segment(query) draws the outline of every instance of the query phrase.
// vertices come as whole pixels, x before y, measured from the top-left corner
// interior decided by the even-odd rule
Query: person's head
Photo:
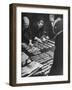
[[[63,31],[63,20],[59,18],[56,23],[54,29],[54,33],[56,34],[62,31]]]
[[[28,28],[30,23],[29,18],[26,16],[23,17],[24,27],[27,28]]]
[[[40,20],[37,22],[38,28],[42,28],[44,25],[44,21],[42,20]]]
[[[56,17],[52,14],[50,15],[49,16],[49,20],[52,22],[54,22],[55,18]]]

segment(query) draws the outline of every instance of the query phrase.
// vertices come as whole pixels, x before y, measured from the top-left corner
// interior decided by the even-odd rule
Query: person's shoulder
[[[63,38],[63,32],[62,31],[57,34],[56,39]]]
[[[59,19],[56,20],[55,25],[55,26],[59,26],[63,25],[63,20],[59,18]]]

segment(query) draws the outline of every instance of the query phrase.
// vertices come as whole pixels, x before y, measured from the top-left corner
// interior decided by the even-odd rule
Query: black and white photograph
[[[10,26],[11,32],[10,30],[11,38],[11,47],[10,68],[10,80],[11,84],[16,85],[39,85],[46,84],[69,83],[70,81],[70,8],[68,7],[56,6],[36,5],[18,4],[12,4],[11,9],[10,7],[11,13],[10,15],[13,15],[13,17],[10,16],[11,20],[11,28]]]
[[[21,37],[22,35],[21,41],[22,39],[21,48],[22,48],[21,51],[21,76],[24,77],[42,76],[60,75],[63,75],[63,15],[59,14],[45,14],[29,13],[22,13],[21,17],[22,22],[21,22],[22,24],[21,31],[22,29],[21,34],[22,32]]]

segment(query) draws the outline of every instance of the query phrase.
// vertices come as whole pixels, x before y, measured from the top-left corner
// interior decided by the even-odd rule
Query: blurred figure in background
[[[49,16],[48,29],[48,34],[51,40],[52,39],[53,39],[55,35],[54,30],[54,26],[55,16],[52,14],[49,15]]]
[[[26,16],[23,17],[23,22],[22,35],[22,43],[27,43],[25,44],[33,45],[32,42],[31,38],[32,34],[30,25],[30,21],[28,17]]]
[[[55,16],[52,14],[50,14],[49,17],[49,19],[51,23],[52,27],[54,27]]]

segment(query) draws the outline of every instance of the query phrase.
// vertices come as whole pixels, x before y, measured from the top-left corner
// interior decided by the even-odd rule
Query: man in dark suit
[[[63,75],[63,23],[62,19],[58,19],[56,23],[55,22],[54,31],[56,33],[55,42],[55,48],[56,46],[55,50],[54,55],[54,60],[53,65],[49,74],[50,75]]]

